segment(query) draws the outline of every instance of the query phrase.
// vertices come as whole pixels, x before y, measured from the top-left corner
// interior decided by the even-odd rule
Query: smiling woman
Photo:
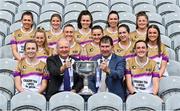
[[[34,41],[29,41],[25,43],[24,47],[25,51],[25,55],[24,59],[20,60],[16,68],[16,69],[13,74],[15,78],[15,85],[18,92],[29,91],[35,92],[42,93],[44,92],[47,86],[47,82],[48,76],[46,68],[46,64],[42,62],[36,58],[36,54],[38,49],[37,43]]]
[[[152,60],[147,57],[148,47],[145,41],[141,40],[138,40],[135,44],[134,48],[136,55],[136,56],[127,60],[126,69],[126,82],[129,93],[130,94],[134,94],[137,92],[141,92],[150,93],[156,95],[157,95],[159,87],[159,79],[160,75],[159,74],[159,70],[157,67],[157,66],[156,62]]]
[[[35,30],[33,27],[33,16],[31,12],[27,11],[28,12],[25,12],[22,14],[21,21],[23,25],[21,29],[19,29],[14,32],[13,31],[12,37],[11,44],[13,55],[16,60],[21,60],[24,56],[24,46],[25,42],[26,42],[33,39],[33,37]]]

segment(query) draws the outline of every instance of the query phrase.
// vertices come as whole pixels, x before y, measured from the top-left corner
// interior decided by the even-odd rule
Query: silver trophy
[[[88,87],[88,76],[92,75],[96,73],[96,69],[98,65],[97,61],[75,61],[75,68],[76,72],[80,75],[83,75],[84,77],[84,87],[81,91],[80,94],[85,95],[92,95],[93,93]]]

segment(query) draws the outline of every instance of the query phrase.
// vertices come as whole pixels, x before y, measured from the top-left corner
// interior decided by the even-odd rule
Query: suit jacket
[[[121,97],[124,102],[126,98],[126,90],[123,80],[125,72],[125,67],[126,63],[124,58],[116,55],[114,54],[112,54],[111,60],[109,62],[110,73],[106,75],[106,79],[105,82],[107,86],[109,92],[113,93]],[[92,75],[94,76],[89,76],[88,80],[89,82],[89,87],[93,92],[97,93],[98,89],[98,87],[96,87],[96,75]],[[102,59],[102,55],[99,56],[94,58],[92,58],[92,60],[97,61],[100,59]],[[101,76],[101,71],[99,71],[100,73],[100,78]]]
[[[59,55],[54,55],[56,56],[51,56],[47,58],[47,68],[50,74],[50,79],[48,85],[46,96],[48,100],[49,100],[52,95],[60,91],[59,90],[59,89],[62,83],[63,83],[63,79],[64,77],[63,73],[60,72],[60,67],[63,65],[59,57]],[[76,92],[79,92],[83,87],[83,78],[79,75],[77,73],[73,72],[73,78],[74,86],[73,84],[72,89],[76,90]],[[70,57],[71,58],[75,60],[76,61],[77,59]]]

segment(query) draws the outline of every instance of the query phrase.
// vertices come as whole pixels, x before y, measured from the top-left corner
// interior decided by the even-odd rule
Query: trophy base
[[[85,101],[86,103],[88,99],[91,95],[95,94],[87,87],[89,86],[84,86],[84,87],[79,94],[82,96]]]

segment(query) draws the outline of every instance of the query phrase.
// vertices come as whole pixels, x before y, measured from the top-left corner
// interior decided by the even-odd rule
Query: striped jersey
[[[45,75],[45,71],[47,74],[46,64],[44,62],[40,61],[36,64],[35,65],[31,65],[25,60],[27,59],[23,59],[23,60],[19,62],[16,68],[16,69],[13,74],[15,76],[13,77],[20,76],[23,89],[35,92],[39,92],[38,91],[41,85],[42,80],[45,79],[47,80],[49,78],[48,75]]]
[[[159,77],[159,71],[155,61],[152,60],[148,58],[147,59],[146,63],[143,65],[138,64],[137,59],[137,57],[133,57],[133,58],[128,59],[126,65],[126,74],[130,74],[132,78],[132,83],[134,87],[136,92],[140,92],[153,93],[153,84],[152,79],[155,77]]]

